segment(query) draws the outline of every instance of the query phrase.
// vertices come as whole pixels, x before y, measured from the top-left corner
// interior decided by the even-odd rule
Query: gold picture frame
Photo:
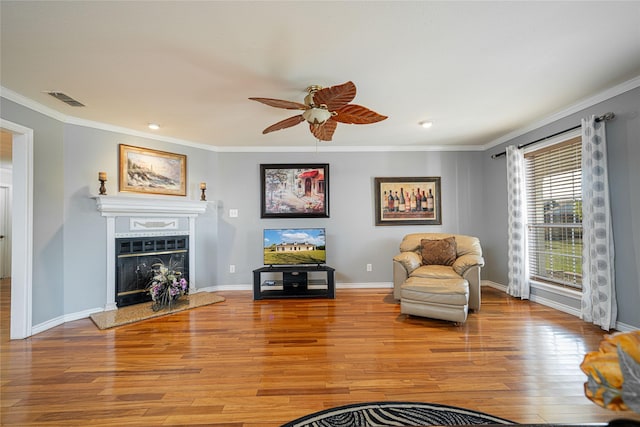
[[[119,192],[126,192],[182,196],[186,196],[186,155],[178,154],[156,150],[119,144]]]

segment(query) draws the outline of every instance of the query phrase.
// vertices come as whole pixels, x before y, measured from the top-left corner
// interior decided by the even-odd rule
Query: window
[[[577,289],[582,289],[582,228],[581,137],[571,134],[543,147],[537,147],[525,153],[525,169],[529,279],[542,282]]]

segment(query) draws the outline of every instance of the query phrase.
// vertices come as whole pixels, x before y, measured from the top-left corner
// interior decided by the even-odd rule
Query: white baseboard
[[[616,322],[616,330],[618,331],[625,332],[629,332],[638,330],[638,328],[631,325],[626,324],[621,322]]]
[[[507,286],[499,283],[488,280],[481,280],[481,286],[486,286],[490,287],[506,292],[507,288]]]
[[[218,290],[219,290],[217,286],[208,286],[205,288],[199,288],[194,291],[189,291],[190,293],[195,294],[202,292],[214,292]]]
[[[45,322],[39,324],[32,327],[32,335],[40,333],[57,326],[64,324],[64,323],[78,320],[88,318],[91,314],[104,311],[104,308],[96,308],[68,314],[51,319]]]
[[[581,318],[581,314],[579,309],[555,302],[551,300],[537,296],[532,296],[531,301],[541,304],[575,316]],[[488,286],[506,292],[507,286],[499,283],[487,280],[482,280],[481,282],[482,286]],[[620,322],[616,322],[616,326],[615,328],[617,331],[626,332],[637,330],[638,328],[634,326]]]
[[[393,288],[393,282],[365,282],[361,283],[336,283],[336,289],[384,289]]]
[[[361,283],[336,283],[336,289],[384,289],[393,288],[393,282],[363,282]],[[199,288],[198,291],[206,291],[210,292],[221,291],[242,291],[253,290],[253,286],[250,284],[231,284],[227,285],[217,285],[205,288]]]
[[[553,308],[557,310],[574,316],[580,318],[581,316],[580,310],[574,307],[568,306],[564,304],[561,304],[549,299],[534,295],[531,294],[530,301],[538,303],[545,306]]]
[[[250,284],[230,284],[226,285],[216,285],[202,289],[215,292],[216,291],[252,291],[254,287]]]
[[[571,314],[577,317],[580,317],[580,311],[573,307],[558,303],[552,300],[538,296],[534,295],[530,295],[530,301],[544,305],[566,313]],[[506,293],[507,286],[499,283],[488,280],[482,280],[481,282],[482,286],[488,286],[502,291]]]
[[[61,325],[65,323],[63,315],[58,317],[54,318],[40,324],[32,326],[32,336],[57,326]]]

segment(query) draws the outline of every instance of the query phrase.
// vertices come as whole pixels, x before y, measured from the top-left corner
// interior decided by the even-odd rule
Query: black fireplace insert
[[[116,238],[116,290],[115,303],[120,307],[151,301],[151,297],[146,290],[153,276],[153,266],[160,263],[182,273],[182,277],[189,281],[188,236],[163,236],[155,237]]]

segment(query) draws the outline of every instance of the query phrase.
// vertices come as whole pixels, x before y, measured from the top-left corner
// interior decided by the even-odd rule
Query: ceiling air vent
[[[84,107],[85,105],[65,94],[60,92],[53,91],[49,91],[48,94],[61,101],[71,106],[76,107]]]

